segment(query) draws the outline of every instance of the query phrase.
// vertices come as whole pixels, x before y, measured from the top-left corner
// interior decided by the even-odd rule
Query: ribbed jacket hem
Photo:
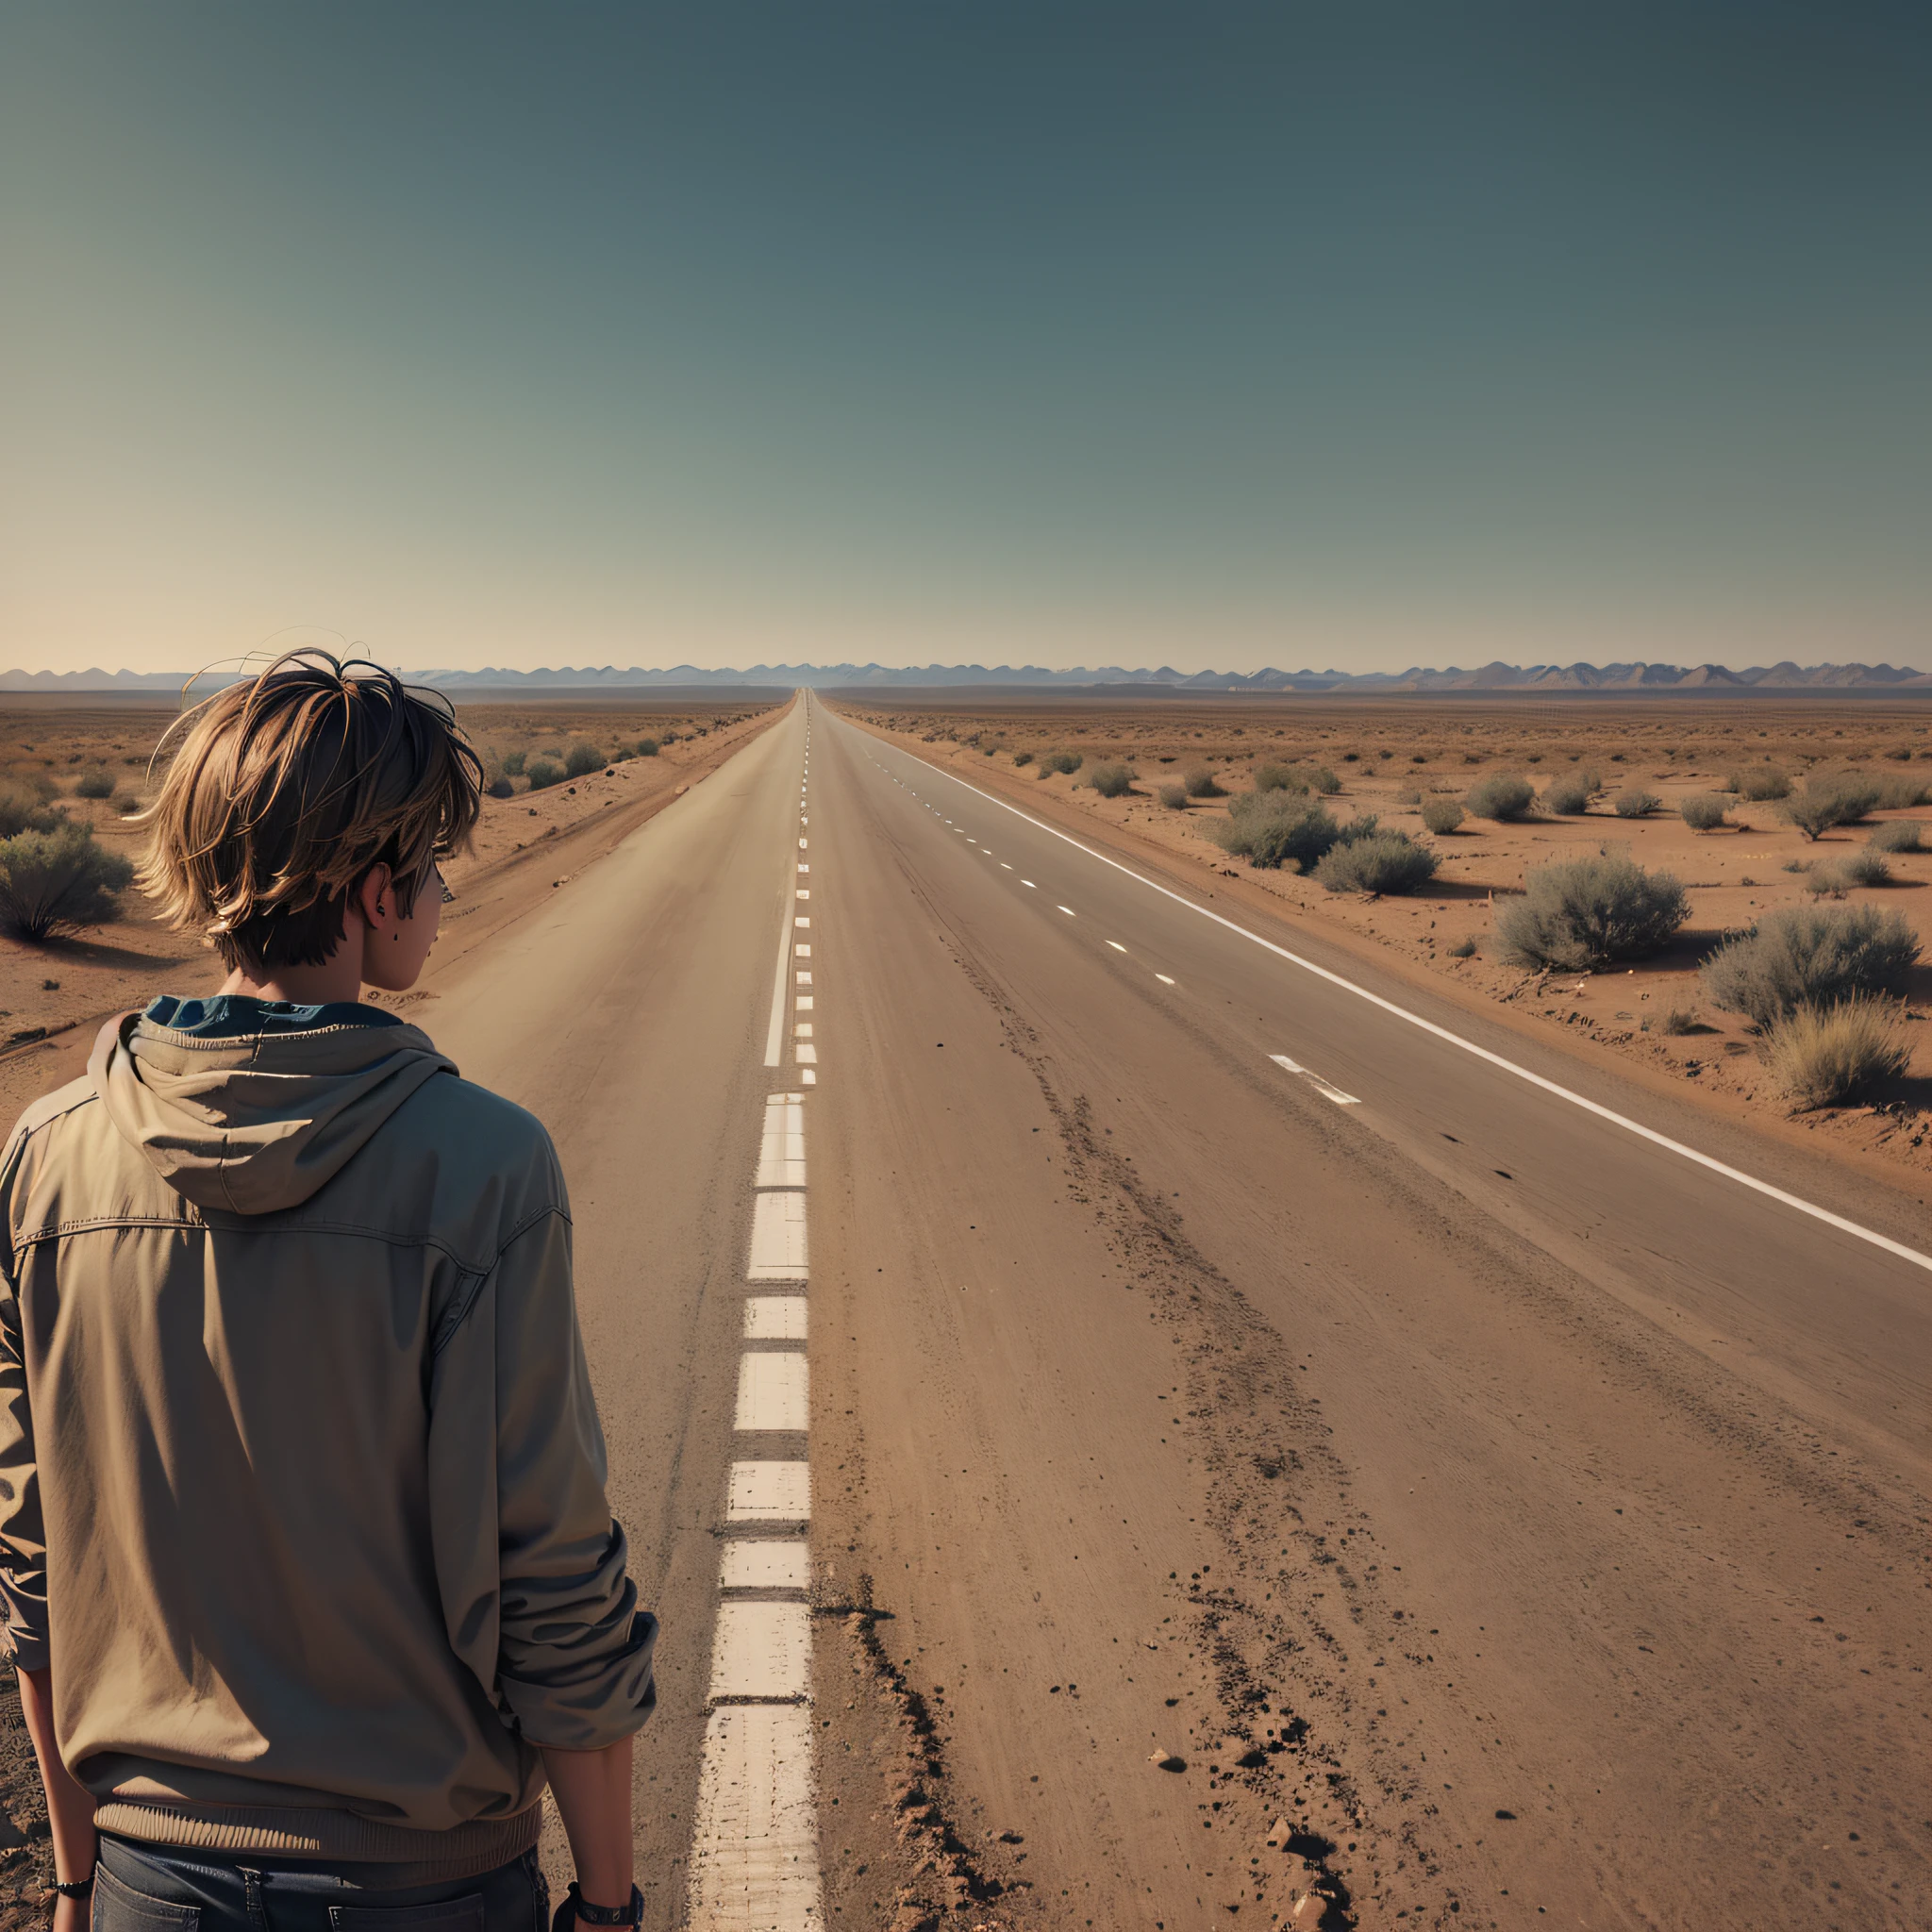
[[[228,1852],[245,1851],[285,1857],[409,1865],[424,1870],[422,1884],[458,1879],[494,1870],[537,1845],[541,1822],[541,1805],[506,1819],[472,1822],[444,1831],[430,1831],[374,1822],[341,1809],[230,1806],[159,1805],[111,1800],[97,1807],[94,1822],[99,1830],[152,1842]]]

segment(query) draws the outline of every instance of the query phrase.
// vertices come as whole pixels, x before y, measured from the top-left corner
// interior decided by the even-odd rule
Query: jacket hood
[[[129,1012],[108,1023],[97,1038],[88,1073],[113,1126],[180,1194],[199,1208],[259,1215],[300,1206],[325,1185],[421,1087],[440,1074],[458,1071],[420,1029],[408,1025],[327,1024],[305,1031],[196,1039]]]

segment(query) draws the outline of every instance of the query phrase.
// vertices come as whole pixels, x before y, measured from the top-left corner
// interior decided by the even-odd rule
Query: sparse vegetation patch
[[[1920,951],[1919,942],[1900,912],[1865,906],[1849,908],[1788,907],[1770,913],[1751,931],[1732,938],[1705,962],[1700,974],[1706,997],[1720,1009],[1740,1013],[1762,1028],[1807,1005],[1822,1008],[1861,992],[1900,992]]]
[[[128,860],[97,845],[90,824],[62,823],[51,830],[25,830],[0,841],[0,930],[16,939],[36,943],[110,920],[117,910],[117,895],[132,882],[133,869]]]
[[[1528,780],[1517,774],[1498,773],[1481,779],[1467,793],[1465,803],[1471,815],[1501,822],[1517,821],[1526,817],[1536,795]]]
[[[1504,957],[1514,963],[1579,972],[1654,953],[1669,941],[1688,915],[1688,900],[1682,884],[1670,874],[1650,874],[1625,856],[1603,856],[1553,862],[1529,873],[1523,898],[1511,900],[1498,911],[1496,929]]]
[[[1766,1059],[1778,1089],[1803,1111],[1854,1100],[1876,1082],[1904,1074],[1911,1058],[1898,1005],[1887,997],[1867,993],[1855,993],[1827,1007],[1804,1005],[1768,1028],[1765,1045]]]

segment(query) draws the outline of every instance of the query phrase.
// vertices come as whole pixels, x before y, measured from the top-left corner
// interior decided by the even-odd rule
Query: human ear
[[[400,917],[400,908],[396,907],[391,870],[386,864],[376,863],[363,876],[356,892],[364,925],[374,932]]]

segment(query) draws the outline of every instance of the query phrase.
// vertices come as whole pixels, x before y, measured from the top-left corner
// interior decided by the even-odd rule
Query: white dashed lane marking
[[[718,1610],[687,1900],[689,1932],[824,1932],[809,1704],[812,1624],[804,1597],[809,1579],[810,1471],[805,1459],[734,1460],[725,1484]],[[803,1437],[809,1425],[807,1301],[805,1091],[766,1096],[754,1188],[747,1283],[786,1282],[797,1291],[748,1294],[744,1303],[733,1426],[742,1435]],[[811,987],[809,916],[799,914],[781,933],[766,1064],[778,1065],[789,956],[794,987]],[[792,991],[794,1059],[813,1061],[812,1023],[794,1017],[814,1008],[813,993]],[[796,1076],[801,1091],[816,1081],[808,1064]]]
[[[741,1357],[734,1426],[738,1431],[755,1433],[803,1433],[808,1426],[808,1374],[806,1356],[799,1352],[747,1352]]]
[[[796,1769],[810,1763],[813,1746],[808,1707],[790,1705],[721,1707],[708,1718],[699,1790],[691,1889],[690,1932],[819,1932],[821,1918],[815,1805],[810,1781]]]
[[[797,1539],[777,1540],[762,1538],[731,1540],[724,1545],[720,1580],[720,1590],[806,1591],[809,1582],[808,1546]]]
[[[726,1699],[757,1700],[765,1704],[805,1701],[809,1690],[809,1608],[803,1602],[765,1602],[728,1600],[719,1606],[709,1697],[714,1703]]]
[[[808,1302],[806,1297],[797,1295],[753,1295],[746,1300],[743,1335],[746,1340],[801,1341],[807,1340],[808,1319]]]

